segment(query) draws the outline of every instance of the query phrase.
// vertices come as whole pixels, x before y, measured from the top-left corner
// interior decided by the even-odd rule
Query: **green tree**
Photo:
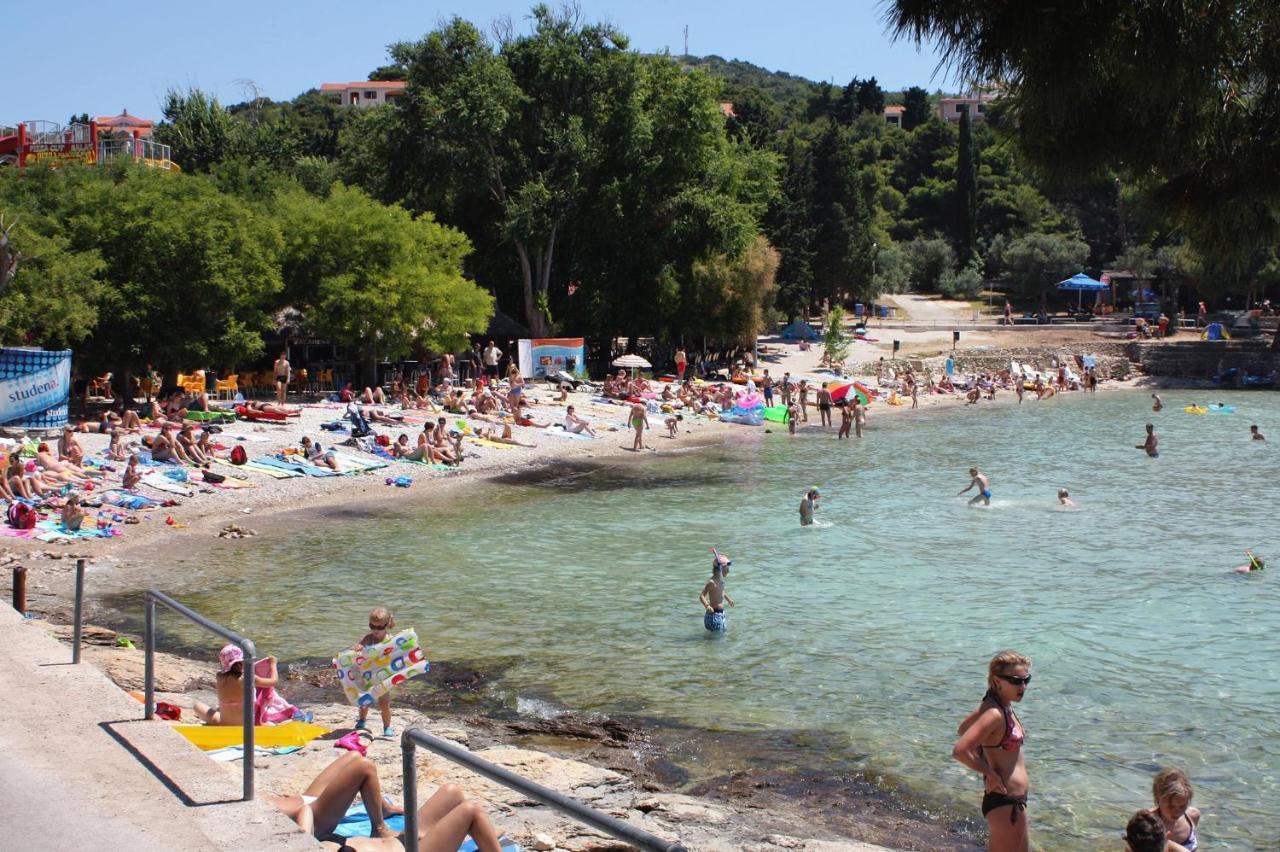
[[[297,189],[281,191],[272,206],[273,216],[284,225],[283,276],[288,303],[304,312],[311,327],[336,342],[361,352],[368,375],[376,357],[401,358],[417,344],[435,350],[457,349],[466,342],[466,334],[485,327],[492,315],[492,297],[462,275],[463,262],[471,248],[464,234],[440,225],[428,213],[415,218],[402,207],[381,205],[360,190],[337,184],[324,200]]]
[[[965,110],[962,114],[959,128],[956,171],[955,221],[954,236],[958,255],[962,264],[967,264],[973,256],[977,239],[977,216],[978,212],[977,151],[973,144],[969,112]]]
[[[748,249],[736,257],[721,255],[695,262],[692,271],[693,304],[719,337],[751,344],[762,331],[765,310],[772,302],[779,255],[760,234]]]
[[[955,252],[948,241],[940,238],[927,239],[918,237],[902,246],[911,272],[911,278],[919,290],[925,292],[949,292],[953,291],[956,262]]]
[[[13,231],[14,246],[21,252],[24,262],[0,302],[0,340],[8,344],[29,345],[61,348],[80,342],[92,332],[98,319],[98,305],[103,295],[103,284],[99,277],[104,266],[96,250],[74,251],[55,222],[33,210],[18,211],[5,203],[0,189],[0,210],[8,210],[8,215],[15,213],[22,226]],[[10,177],[0,172],[0,182]]]
[[[65,226],[71,246],[78,251],[98,251],[104,263],[103,278],[107,283],[97,329],[80,347],[91,363],[125,372],[153,362],[171,377],[176,371],[236,364],[261,352],[273,302],[280,289],[280,234],[275,224],[244,201],[219,192],[212,180],[204,177],[172,174],[139,166],[124,166],[92,175],[67,203]]]
[[[164,120],[155,127],[154,136],[157,142],[171,146],[172,159],[187,173],[209,172],[217,163],[243,151],[243,137],[237,121],[217,100],[198,89],[189,89],[185,94],[175,89],[170,89],[166,95],[163,110]]]
[[[932,114],[929,95],[922,87],[914,86],[905,90],[903,97],[904,111],[902,117],[902,126],[904,130],[910,131],[927,122]]]
[[[847,360],[850,342],[845,330],[845,313],[841,307],[836,306],[826,314],[823,341],[824,352],[831,363]]]
[[[1204,251],[1243,258],[1280,238],[1280,172],[1272,167],[1280,131],[1280,79],[1275,58],[1280,55],[1280,4],[1229,0],[1214,4],[1149,2],[1145,0],[1064,6],[1051,0],[1029,0],[1021,3],[898,0],[888,17],[898,37],[940,45],[945,61],[965,78],[1003,81],[1013,117],[1011,133],[1032,164],[1050,177],[1072,181],[1101,177],[1114,169],[1140,181],[1156,175],[1155,195],[1180,214]],[[1063,62],[1062,45],[1086,46],[1087,59]],[[1079,130],[1085,125],[1108,129],[1080,145]]]
[[[1069,277],[1082,269],[1089,255],[1089,245],[1076,238],[1062,235],[1033,233],[1012,241],[1002,249],[1002,261],[1009,283],[1024,295],[1037,297],[1042,310],[1047,310],[1047,294],[1060,281]]]

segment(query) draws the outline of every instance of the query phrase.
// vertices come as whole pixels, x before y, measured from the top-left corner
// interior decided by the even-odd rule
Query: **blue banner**
[[[47,351],[37,349],[5,348],[0,350],[0,426],[31,429],[59,429],[67,423],[71,368],[71,350]]]

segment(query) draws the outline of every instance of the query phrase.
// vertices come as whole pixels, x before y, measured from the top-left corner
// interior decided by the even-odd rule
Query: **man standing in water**
[[[1150,458],[1158,458],[1158,439],[1154,431],[1153,424],[1149,423],[1146,426],[1146,438],[1144,444],[1135,445],[1135,448],[1143,449]]]
[[[1259,428],[1256,424],[1250,426],[1250,431],[1252,436],[1252,440],[1257,441],[1264,441],[1266,440],[1262,433],[1259,432]]]
[[[634,451],[639,451],[644,449],[643,440],[643,432],[648,426],[646,406],[642,403],[632,403],[630,410],[630,425],[635,431],[635,437],[632,449]]]
[[[802,500],[799,507],[800,521],[801,526],[808,526],[814,524],[814,512],[818,509],[817,502],[820,498],[819,488],[814,487],[810,489]]]
[[[719,554],[714,551],[712,575],[704,586],[699,598],[704,608],[704,627],[709,631],[718,632],[726,630],[727,626],[724,611],[725,601],[732,607],[737,606],[724,589],[724,579],[729,572],[731,561],[728,557]]]
[[[990,505],[991,494],[988,477],[979,471],[975,466],[968,470],[971,477],[971,483],[957,495],[958,497],[977,485],[979,493],[969,501],[968,505],[972,506],[981,500],[986,506]]]
[[[1152,407],[1152,411],[1157,413],[1161,411],[1163,406],[1161,398],[1156,394],[1154,393],[1151,395],[1154,401]]]
[[[853,412],[851,406],[845,402],[840,403],[842,422],[838,432],[838,439],[850,437],[850,433],[853,422]]]

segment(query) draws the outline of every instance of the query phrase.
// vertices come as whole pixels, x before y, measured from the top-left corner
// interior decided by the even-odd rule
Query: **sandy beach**
[[[673,743],[638,724],[573,716],[495,720],[444,697],[414,708],[397,726],[419,725],[587,799],[603,785],[610,793],[601,803],[617,811],[637,810],[654,817],[656,833],[675,832],[693,849],[860,849],[835,838],[854,838],[904,849],[970,848],[974,842],[965,825],[946,817],[913,812],[864,779],[812,780],[800,790],[796,780],[746,776],[688,794],[671,792],[659,769]],[[253,471],[239,472],[253,487],[231,491],[202,487],[174,507],[137,512],[139,523],[122,525],[122,536],[63,544],[20,539],[5,540],[0,562],[27,565],[29,609],[57,624],[69,618],[69,576],[76,556],[92,560],[91,582],[117,590],[132,588],[164,564],[168,553],[197,551],[219,536],[245,536],[242,546],[251,547],[255,535],[272,535],[300,512],[411,510],[458,497],[474,484],[551,464],[624,460],[641,465],[653,454],[678,453],[787,427],[769,422],[763,427],[733,425],[702,417],[686,417],[675,440],[659,428],[645,436],[654,449],[638,453],[630,451],[631,433],[622,429],[626,407],[598,402],[586,391],[570,395],[570,402],[602,433],[597,440],[567,440],[534,427],[514,427],[515,438],[537,446],[502,448],[467,443],[461,469],[444,471],[396,461],[371,473],[340,477],[276,479]],[[598,837],[524,806],[518,797],[437,761],[432,763],[431,781],[453,780],[488,803],[504,831],[527,845],[543,833],[564,849],[602,848]],[[340,418],[340,404],[304,405],[300,418],[283,425],[232,423],[216,438],[226,446],[242,436],[251,459],[297,445],[303,435],[331,444],[320,424]],[[341,703],[332,672],[313,662],[290,667],[289,696],[316,712],[317,720],[341,732],[350,727],[351,710]],[[333,756],[332,743],[320,739],[298,754],[264,759],[263,784],[272,791],[293,792]],[[182,706],[211,697],[211,663],[166,656],[160,684],[168,699]],[[821,350],[770,339],[762,343],[760,367],[779,380],[784,373],[813,382],[834,378],[815,369]],[[140,653],[107,646],[93,648],[87,657],[126,689],[140,689]],[[371,751],[393,796],[399,791],[399,748],[395,742],[376,741]],[[851,354],[858,380],[874,388],[876,366],[886,346],[859,343]],[[924,366],[938,376],[945,353],[931,339],[921,340],[896,368]],[[555,393],[543,385],[531,392],[533,419],[558,423],[565,408],[550,402]],[[89,620],[105,625],[95,634],[109,646],[122,624],[118,614],[90,605]],[[902,406],[873,402],[868,419],[910,417],[910,399]],[[1043,348],[1038,366],[1047,367],[1051,356],[1092,349],[1090,340]],[[962,394],[920,396],[922,410],[966,404]],[[105,448],[106,436],[86,434],[78,436],[90,456]],[[956,352],[957,367],[968,357],[1006,357],[986,349]],[[801,433],[820,431],[816,406],[810,404],[810,420],[798,426]],[[417,431],[414,423],[401,428],[378,426],[376,431],[392,436]],[[412,476],[409,489],[386,485],[387,477]],[[1016,404],[1013,393],[1001,393],[994,405]],[[825,813],[838,804],[840,817]],[[1107,381],[1103,388],[1129,385]],[[449,660],[436,670],[449,673]]]

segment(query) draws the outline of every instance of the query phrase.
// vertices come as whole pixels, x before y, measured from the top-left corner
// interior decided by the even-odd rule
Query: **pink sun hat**
[[[236,645],[232,644],[228,644],[221,649],[219,656],[222,674],[228,673],[233,665],[238,662],[243,662],[244,656],[242,649]]]

